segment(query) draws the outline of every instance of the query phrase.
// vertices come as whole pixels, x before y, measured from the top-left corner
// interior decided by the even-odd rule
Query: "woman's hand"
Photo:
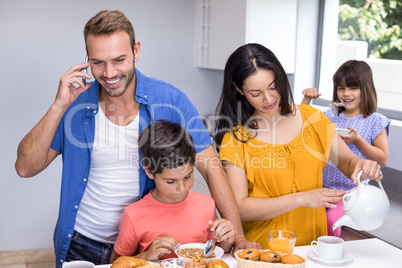
[[[180,245],[173,237],[165,236],[161,236],[156,238],[146,252],[143,252],[141,255],[144,256],[143,254],[145,253],[145,259],[148,260],[158,260],[163,256],[170,253]]]
[[[372,180],[379,181],[383,180],[383,175],[381,170],[381,166],[376,162],[371,160],[363,159],[359,158],[355,166],[354,171],[351,177],[351,178],[354,182],[356,186],[357,184],[357,174],[361,171],[362,171],[361,178],[360,176],[360,181],[364,180],[368,178]]]
[[[332,203],[340,202],[343,198],[343,196],[348,192],[343,190],[325,188],[321,188],[304,192],[296,193],[299,195],[297,199],[301,206],[311,208],[316,208],[316,209],[324,207],[330,208],[334,208],[337,206]]]

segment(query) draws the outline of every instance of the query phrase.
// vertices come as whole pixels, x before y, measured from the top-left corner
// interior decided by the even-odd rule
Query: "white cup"
[[[63,268],[94,268],[95,266],[95,264],[91,262],[87,261],[77,260],[79,261],[76,261],[64,262],[62,265]]]
[[[342,258],[343,256],[343,248],[344,240],[341,238],[333,236],[322,236],[317,239],[319,241],[312,241],[311,244],[318,258],[330,260],[337,260]]]

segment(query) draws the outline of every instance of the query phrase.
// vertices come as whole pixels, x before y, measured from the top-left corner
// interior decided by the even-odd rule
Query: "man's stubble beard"
[[[133,64],[133,67],[132,72],[129,73],[129,76],[125,76],[121,79],[124,79],[124,77],[127,77],[127,83],[124,89],[119,93],[117,95],[113,94],[113,90],[110,91],[106,90],[104,86],[100,83],[98,79],[97,80],[99,84],[102,88],[102,89],[108,96],[113,97],[119,97],[123,95],[126,91],[129,86],[133,81],[135,76],[135,64]]]

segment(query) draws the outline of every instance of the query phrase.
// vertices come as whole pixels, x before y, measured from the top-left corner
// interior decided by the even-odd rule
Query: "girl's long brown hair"
[[[377,97],[376,90],[374,84],[373,78],[372,71],[370,67],[366,62],[362,61],[353,60],[349,60],[344,63],[340,66],[336,72],[333,77],[333,83],[334,87],[333,92],[333,102],[339,102],[337,94],[337,90],[338,86],[347,87],[351,87],[355,86],[360,88],[361,94],[361,101],[360,105],[363,116],[366,117],[376,112],[377,108]],[[345,111],[345,107],[336,107],[335,111],[337,115]]]

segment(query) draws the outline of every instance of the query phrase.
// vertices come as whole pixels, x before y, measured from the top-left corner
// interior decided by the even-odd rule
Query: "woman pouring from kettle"
[[[308,245],[320,236],[327,235],[326,208],[334,207],[334,203],[340,201],[347,192],[342,190],[322,188],[322,172],[329,158],[337,167],[357,184],[357,173],[362,170],[362,177],[378,181],[382,179],[381,168],[376,162],[359,158],[354,155],[338,135],[334,135],[334,126],[325,115],[311,106],[294,104],[287,76],[279,61],[270,50],[259,44],[247,44],[237,49],[229,58],[225,66],[223,90],[218,106],[216,141],[220,157],[240,210],[244,232],[248,240],[260,243],[263,248],[268,248],[267,233],[273,230],[288,230],[297,234],[296,245]]]

